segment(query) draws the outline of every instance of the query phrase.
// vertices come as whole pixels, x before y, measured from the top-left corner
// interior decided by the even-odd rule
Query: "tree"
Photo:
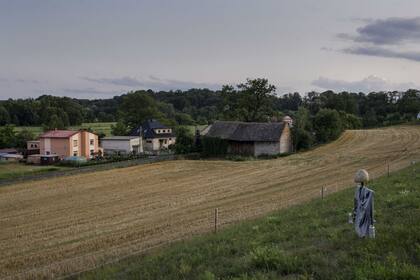
[[[5,107],[4,106],[0,106],[0,125],[5,125],[10,123],[10,117],[9,113]]]
[[[25,129],[24,129],[17,133],[16,137],[15,146],[18,148],[26,148],[27,145],[27,141],[34,140],[35,138],[35,136],[33,132],[29,130]]]
[[[16,137],[14,127],[13,125],[6,125],[2,127],[0,127],[0,148],[7,148],[16,147]]]
[[[194,137],[190,131],[187,128],[183,127],[178,127],[176,131],[176,135],[175,152],[178,154],[186,154],[190,153],[194,151]]]
[[[242,117],[244,121],[249,122],[266,121],[270,114],[269,97],[274,94],[275,90],[276,89],[274,85],[269,84],[267,79],[247,79],[246,83],[239,84],[238,87],[240,94],[240,105],[242,110],[240,110]]]
[[[144,91],[137,91],[139,92],[130,93],[124,96],[122,103],[119,109],[120,114],[125,125],[126,125],[132,128],[137,126],[147,120],[152,118],[159,119],[163,119],[164,115],[159,111],[157,101],[148,93]]]
[[[362,127],[362,119],[352,114],[347,113],[343,111],[341,111],[339,112],[343,129],[358,129]]]
[[[119,121],[114,125],[111,126],[111,131],[112,135],[117,136],[124,136],[128,134],[128,127],[123,122]]]
[[[309,112],[306,108],[300,106],[297,112],[294,117],[294,125],[292,129],[293,141],[295,151],[306,149],[310,148],[314,142],[314,138],[312,132],[312,125]]]
[[[314,124],[314,128],[317,141],[321,143],[325,143],[337,139],[343,131],[343,127],[341,121],[339,113],[335,110],[331,109],[322,109],[315,115]]]
[[[56,114],[53,114],[50,118],[47,124],[45,125],[44,126],[44,130],[62,129],[66,129],[66,127],[64,124],[63,120],[59,118]]]

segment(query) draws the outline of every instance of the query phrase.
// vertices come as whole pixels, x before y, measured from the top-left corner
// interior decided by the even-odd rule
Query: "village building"
[[[29,140],[31,141],[27,141],[27,145],[26,154],[27,156],[35,154],[40,154],[40,141],[38,140]]]
[[[154,152],[167,149],[170,147],[168,146],[175,144],[176,138],[172,128],[166,126],[154,119],[146,121],[141,125],[133,130],[130,134],[132,136],[138,136],[142,137],[143,141],[143,148],[145,152]]]
[[[272,155],[290,153],[292,152],[292,140],[290,126],[288,122],[258,123],[252,123],[228,121],[218,121],[207,127],[202,133],[203,136],[223,139],[227,141],[228,145],[227,153],[232,154],[251,156]]]
[[[82,156],[88,158],[88,159],[93,157],[97,154],[99,149],[98,144],[98,137],[96,134],[86,131],[57,130],[53,130],[46,132],[39,137],[40,145],[40,155],[55,155],[62,159],[66,157],[75,156]]]
[[[141,136],[112,136],[108,137],[101,138],[101,146],[104,150],[104,154],[138,154],[143,153],[143,142]]]

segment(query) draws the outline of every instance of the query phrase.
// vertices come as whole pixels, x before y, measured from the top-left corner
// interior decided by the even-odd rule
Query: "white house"
[[[143,153],[143,142],[140,136],[112,136],[110,137],[105,137],[101,139],[101,146],[104,150],[104,154],[113,154],[117,153],[122,154],[129,154],[131,153],[136,154]]]
[[[175,134],[171,128],[164,125],[155,119],[145,121],[141,126],[135,128],[131,131],[130,135],[135,136],[142,136],[144,143],[144,150],[148,152],[154,152],[169,148],[169,146],[175,144],[176,138]]]

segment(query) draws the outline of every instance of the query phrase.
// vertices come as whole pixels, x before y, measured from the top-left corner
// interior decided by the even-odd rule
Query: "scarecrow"
[[[353,220],[356,232],[359,237],[364,237],[368,236],[372,238],[376,237],[375,236],[374,217],[374,191],[366,187],[366,185],[369,180],[369,175],[367,171],[363,169],[356,171],[355,180],[357,187],[355,193],[354,199]]]

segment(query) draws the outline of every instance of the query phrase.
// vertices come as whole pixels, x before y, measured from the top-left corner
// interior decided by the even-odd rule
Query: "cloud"
[[[15,81],[19,83],[28,84],[37,84],[42,83],[38,80],[34,80],[22,79],[16,79]]]
[[[420,62],[420,52],[406,51],[396,51],[389,49],[378,47],[363,46],[361,47],[352,47],[341,50],[345,53],[351,54],[371,56],[391,58],[396,58],[410,60]]]
[[[121,86],[126,86],[131,87],[142,86],[143,84],[139,81],[134,78],[133,78],[127,76],[120,78],[97,78],[81,77],[81,79],[92,82],[103,84],[109,84]]]
[[[363,92],[367,93],[377,91],[390,91],[399,90],[403,91],[412,88],[420,88],[412,83],[394,83],[380,77],[372,75],[358,81],[348,81],[332,79],[321,77],[311,83],[313,85],[323,89],[332,90],[340,92],[342,91],[357,92]]]
[[[63,91],[62,92],[67,94],[84,95],[103,95],[101,96],[108,95],[115,95],[121,93],[117,91],[107,91],[99,90],[94,88],[88,87],[90,88],[78,88],[80,89],[72,88],[64,88],[59,91]]]
[[[420,62],[420,52],[418,51],[409,50],[406,46],[411,43],[420,42],[420,17],[415,17],[413,18],[392,18],[372,20],[365,21],[365,25],[357,29],[355,34],[342,33],[337,35],[338,37],[354,43],[354,45],[340,50],[343,53],[359,55],[403,59],[413,61]]]
[[[145,79],[139,79],[127,76],[119,78],[101,78],[81,77],[81,79],[91,82],[95,82],[95,83],[112,85],[129,87],[134,88],[150,89],[157,90],[178,90],[176,89],[184,90],[194,88],[205,88],[216,89],[221,88],[220,84],[205,83],[186,81],[177,80],[169,79],[164,79],[151,75]]]
[[[408,42],[415,42],[420,41],[420,17],[416,17],[414,18],[395,18],[381,19],[372,21],[368,21],[366,25],[361,27],[356,30],[357,34],[356,35],[344,33],[338,34],[338,37],[343,39],[350,40],[361,43],[370,43],[376,45],[396,45]]]

